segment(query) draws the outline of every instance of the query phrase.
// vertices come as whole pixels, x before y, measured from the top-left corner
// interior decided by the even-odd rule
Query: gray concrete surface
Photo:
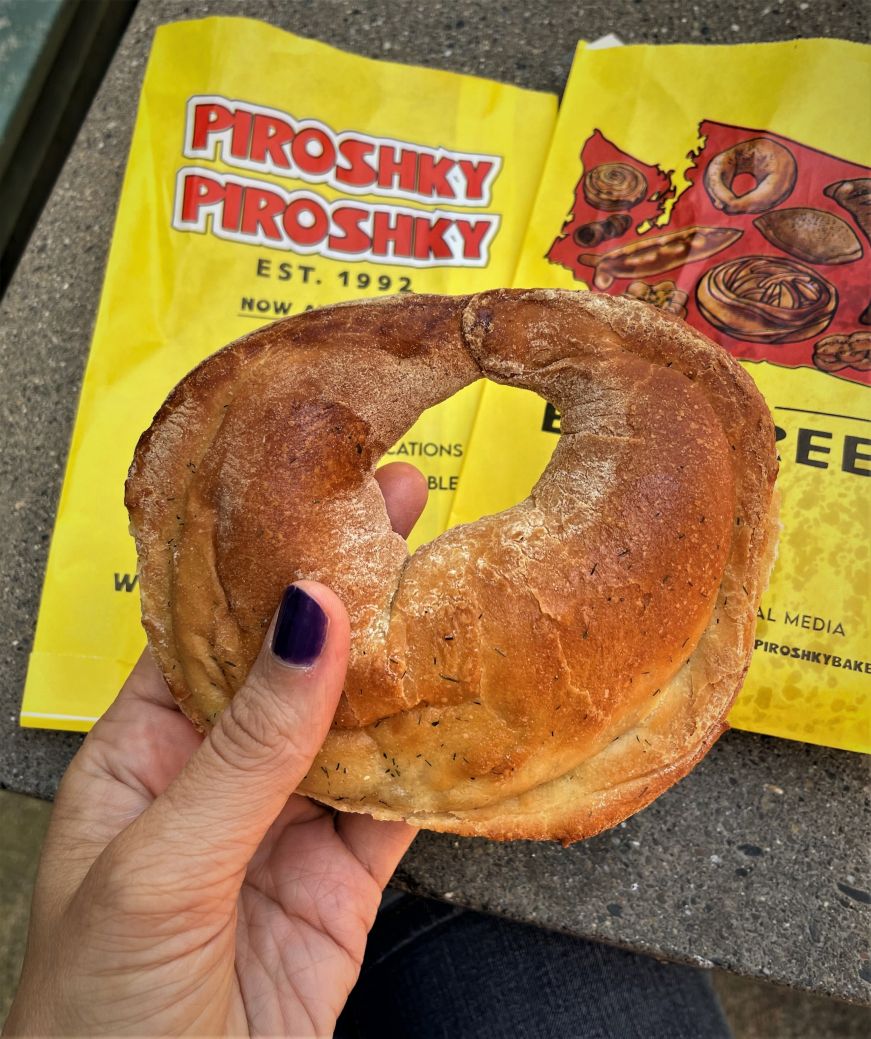
[[[737,1039],[866,1039],[871,1029],[871,1013],[867,1009],[778,988],[772,985],[721,972],[714,972],[713,981],[723,1009]]]
[[[78,740],[75,736],[17,730],[16,717],[57,495],[145,62],[154,26],[162,21],[220,13],[247,14],[361,53],[476,73],[541,89],[562,89],[576,39],[616,31],[628,42],[702,41],[731,42],[821,34],[863,40],[870,36],[865,3],[675,3],[566,4],[556,0],[530,5],[513,0],[504,3],[268,2],[142,0],[0,309],[0,369],[4,377],[0,465],[0,632],[3,665],[0,689],[0,786],[49,798]],[[869,891],[867,765],[859,756],[733,732],[721,741],[710,756],[686,781],[621,828],[566,851],[553,846],[503,845],[424,834],[402,866],[398,881],[410,888],[673,958],[715,966],[857,1001],[868,1001],[871,988],[868,942]]]
[[[714,984],[736,1039],[865,1039],[871,1029],[871,1013],[866,1009],[828,999],[808,995],[715,970],[713,974]],[[5,1020],[15,991],[25,947],[30,897],[36,870],[37,858],[50,814],[50,805],[42,800],[0,791],[0,829],[5,841],[0,846],[0,1025]]]
[[[39,852],[50,815],[50,805],[41,800],[0,791],[0,926],[0,1025],[5,1020],[16,988],[25,947],[32,887],[35,880]]]
[[[647,809],[610,831],[565,850],[555,845],[502,844],[431,834],[416,842],[398,870],[397,882],[407,889],[702,966],[719,967],[857,1001],[868,1001],[869,886],[868,881],[868,805],[860,800],[868,762],[860,756],[735,732],[724,736],[696,770]]]

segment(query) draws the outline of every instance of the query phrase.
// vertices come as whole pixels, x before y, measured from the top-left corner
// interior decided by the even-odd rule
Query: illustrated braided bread
[[[799,341],[821,332],[831,323],[838,305],[837,287],[808,266],[784,257],[748,256],[735,258],[707,270],[697,284],[696,299],[701,314],[715,327],[733,337],[751,342],[778,343]]]
[[[587,293],[505,290],[464,297],[406,296],[337,305],[286,319],[239,340],[202,363],[176,387],[137,447],[125,495],[139,552],[144,624],[155,656],[180,707],[200,729],[208,729],[245,679],[285,585],[302,577],[325,582],[345,600],[352,626],[351,661],[334,726],[300,791],[334,807],[461,834],[572,841],[595,833],[640,809],[692,768],[727,726],[724,720],[749,665],[757,607],[771,567],[776,537],[774,430],[767,408],[749,377],[725,352],[679,320],[638,301]],[[423,411],[481,377],[535,391],[560,409],[562,432],[553,457],[528,498],[504,512],[450,530],[409,557],[404,539],[392,532],[373,468]]]

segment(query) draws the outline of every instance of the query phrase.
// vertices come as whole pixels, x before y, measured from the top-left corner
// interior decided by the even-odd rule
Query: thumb
[[[349,624],[346,610],[338,597],[323,585],[303,580],[287,588],[260,653],[245,682],[179,776],[139,819],[146,832],[142,837],[161,846],[183,847],[184,873],[194,881],[197,871],[192,859],[208,864],[210,876],[234,876],[244,871],[265,834],[307,772],[328,731],[343,687],[349,650]]]

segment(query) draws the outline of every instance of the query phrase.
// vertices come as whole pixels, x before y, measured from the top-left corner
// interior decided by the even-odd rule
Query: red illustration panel
[[[644,164],[619,149],[596,130],[580,152],[583,172],[576,186],[573,213],[546,256],[598,290],[640,298],[684,318],[738,357],[793,367],[808,366],[869,385],[871,378],[871,170],[770,133],[705,121],[699,127],[704,143],[686,175],[691,184],[675,202],[666,225],[654,226],[674,192],[670,172]]]

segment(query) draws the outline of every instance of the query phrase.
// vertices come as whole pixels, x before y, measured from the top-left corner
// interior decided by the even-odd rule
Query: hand
[[[179,712],[147,650],[111,708],[90,733],[61,783],[36,882],[27,952],[20,985],[5,1031],[5,1035],[329,1035],[355,981],[383,889],[416,832],[407,824],[378,822],[365,815],[339,814],[294,793],[326,735],[342,689],[348,655],[349,621],[340,600],[321,584],[299,582],[326,614],[326,636],[321,652],[309,667],[290,667],[270,651],[272,629],[247,681],[205,740]],[[422,509],[427,493],[420,473],[398,462],[377,473],[394,529],[406,536]],[[319,606],[302,601],[321,623]]]

